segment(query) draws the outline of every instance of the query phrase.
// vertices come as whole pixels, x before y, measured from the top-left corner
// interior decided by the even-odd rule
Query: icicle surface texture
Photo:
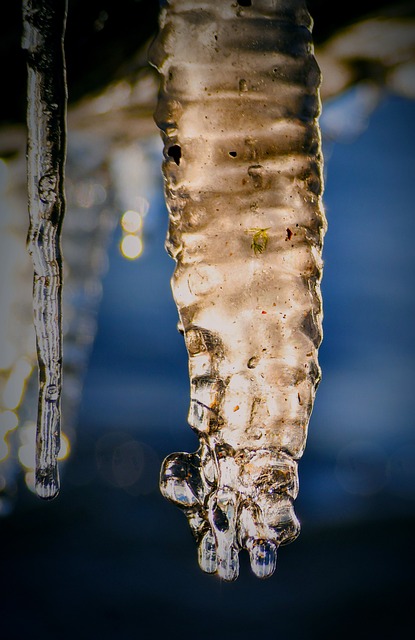
[[[299,534],[299,523],[292,507],[298,491],[297,462],[305,447],[307,428],[320,375],[316,353],[322,337],[320,283],[322,267],[321,252],[326,223],[322,206],[322,157],[318,124],[320,72],[313,55],[310,17],[303,2],[295,0],[209,1],[171,0],[161,14],[161,30],[150,51],[150,59],[162,75],[159,101],[155,118],[163,136],[165,191],[170,220],[167,248],[177,265],[171,282],[189,356],[191,391],[189,422],[201,440],[197,453],[174,453],[164,461],[161,476],[161,493],[184,510],[197,541],[201,569],[232,582],[239,574],[239,550],[247,549],[254,574],[262,579],[274,573],[278,546],[291,541]]]
[[[36,333],[39,373],[39,393],[35,480],[38,496],[47,499],[54,498],[59,491],[59,478],[57,461],[60,445],[62,362],[61,304],[62,284],[62,260],[60,244],[60,236],[65,207],[64,188],[64,169],[66,153],[66,80],[63,41],[66,19],[66,0],[24,0],[23,5],[24,32],[22,46],[27,52],[28,84],[28,103],[27,116],[28,138],[27,164],[29,211],[30,223],[28,237],[28,249],[34,264],[34,321]]]

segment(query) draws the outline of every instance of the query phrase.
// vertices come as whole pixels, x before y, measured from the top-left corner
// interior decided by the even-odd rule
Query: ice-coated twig
[[[275,571],[278,546],[292,541],[300,532],[293,506],[298,490],[297,461],[304,451],[308,424],[320,375],[317,352],[322,337],[320,282],[322,270],[321,254],[326,223],[322,205],[322,155],[318,122],[320,73],[313,54],[310,17],[303,0],[169,0],[161,11],[160,30],[149,57],[161,74],[160,95],[155,117],[163,135],[165,192],[170,219],[167,249],[177,263],[171,284],[187,346],[191,387],[189,422],[198,435],[201,445],[195,454],[174,453],[164,461],[161,477],[161,493],[184,510],[199,547],[200,568],[231,582],[239,572],[238,552],[247,549],[254,574],[264,579]]]
[[[23,0],[23,34],[22,47],[26,50],[28,75],[27,92],[27,127],[28,131],[27,162],[29,223],[28,249],[33,261],[34,270],[33,301],[39,372],[39,394],[36,445],[35,484],[37,494],[44,499],[53,499],[59,493],[59,476],[57,458],[60,447],[62,370],[62,333],[61,329],[62,287],[62,261],[60,237],[65,208],[64,173],[66,154],[66,108],[67,96],[65,63],[63,43],[66,22],[67,0]]]

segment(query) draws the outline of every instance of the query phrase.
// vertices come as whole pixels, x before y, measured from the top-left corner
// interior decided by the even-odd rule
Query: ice
[[[59,476],[57,458],[60,449],[62,370],[62,259],[60,242],[62,225],[65,211],[64,174],[66,155],[66,80],[63,42],[66,20],[67,0],[23,0],[23,17],[24,29],[22,47],[26,50],[28,74],[27,93],[27,123],[28,133],[27,156],[28,200],[29,215],[28,250],[32,258],[34,270],[33,301],[39,375],[39,389],[35,479],[37,495],[45,499],[53,499],[59,493]]]
[[[218,0],[196,4],[188,0],[172,0],[162,8],[159,32],[149,56],[161,74],[161,92],[155,116],[165,145],[163,169],[170,224],[166,246],[177,264],[171,283],[188,351],[191,397],[188,421],[201,440],[197,454],[175,454],[166,459],[161,474],[161,490],[165,496],[184,511],[199,548],[200,568],[227,581],[235,580],[239,571],[238,554],[242,548],[248,550],[253,573],[261,579],[273,575],[278,547],[295,539],[300,527],[292,506],[298,489],[297,462],[303,452],[319,374],[317,353],[321,338],[321,253],[326,224],[322,203],[322,159],[318,121],[320,75],[313,53],[310,18],[304,0],[253,0],[247,3]]]
[[[258,578],[266,578],[271,576],[274,572],[276,567],[277,553],[277,545],[267,540],[249,540],[247,543],[247,548],[249,552],[252,571]]]

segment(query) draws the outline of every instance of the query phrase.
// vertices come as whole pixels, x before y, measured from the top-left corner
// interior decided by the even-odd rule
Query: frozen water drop
[[[198,500],[185,480],[181,480],[174,478],[169,478],[163,485],[162,489],[165,497],[185,508],[191,507],[197,504]]]
[[[255,540],[249,539],[246,546],[249,552],[252,571],[259,578],[266,578],[271,576],[274,572],[276,567],[277,553],[277,546],[272,541],[257,539]]]
[[[231,544],[230,544],[223,548],[222,549],[222,554],[219,559],[218,570],[217,570],[219,577],[228,582],[236,580],[239,574],[239,559],[238,550]]]
[[[201,541],[199,545],[199,565],[202,570],[207,573],[215,573],[217,569],[217,558],[215,537],[211,531],[208,531],[204,536]]]
[[[236,534],[236,512],[237,496],[228,486],[220,489],[212,495],[209,504],[209,521],[215,537],[217,560],[217,572],[220,577],[227,581],[233,581],[239,576],[239,561],[238,550],[235,544]]]
[[[194,506],[202,500],[203,488],[199,470],[195,464],[199,457],[189,454],[171,454],[164,462],[161,474],[160,488],[165,497],[183,508],[189,508]]]
[[[37,495],[41,498],[46,500],[50,500],[54,498],[58,495],[60,489],[60,485],[58,468],[56,464],[52,464],[45,468],[36,469],[35,482],[35,487]]]

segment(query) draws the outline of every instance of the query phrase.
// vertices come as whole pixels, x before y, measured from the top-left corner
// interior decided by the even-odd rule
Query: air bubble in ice
[[[50,174],[45,174],[40,178],[38,186],[38,191],[39,197],[42,202],[46,204],[51,204],[55,202],[57,196],[56,189],[56,175]]]

